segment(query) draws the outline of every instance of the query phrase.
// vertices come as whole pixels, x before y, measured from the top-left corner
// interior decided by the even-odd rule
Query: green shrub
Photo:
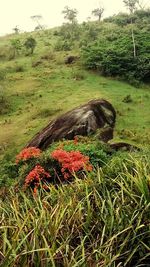
[[[108,38],[104,40],[100,40],[90,44],[86,47],[82,47],[82,57],[85,65],[88,69],[92,69],[100,71],[103,75],[112,76],[117,76],[127,80],[128,82],[133,83],[138,85],[138,82],[148,82],[150,75],[150,56],[147,52],[150,48],[150,37],[148,31],[142,32],[137,30],[135,33],[136,51],[137,55],[135,58],[133,55],[133,49],[131,36],[130,32],[126,31],[122,31],[118,39],[111,42]]]
[[[24,44],[24,48],[25,47],[27,51],[27,55],[32,55],[34,51],[37,44],[35,39],[33,37],[29,37],[25,40]]]
[[[120,26],[125,26],[129,24],[131,24],[131,20],[132,18],[132,23],[138,24],[142,27],[146,25],[144,24],[149,24],[150,22],[150,11],[149,7],[148,9],[142,8],[144,9],[135,10],[134,14],[128,15],[130,14],[124,13],[120,13],[104,19],[105,22],[114,23]]]
[[[16,153],[15,149],[13,152],[7,153],[6,152],[5,156],[1,157],[0,164],[0,171],[1,169],[0,178],[0,186],[1,188],[6,187],[8,187],[15,184],[18,176],[18,170],[16,166],[16,164],[14,158]]]
[[[78,141],[76,143],[76,140],[70,140],[62,141],[51,146],[50,151],[50,152],[59,147],[64,147],[62,148],[66,151],[80,151],[83,155],[88,156],[92,165],[96,168],[97,166],[101,166],[105,165],[108,161],[110,156],[109,155],[109,148],[101,143],[90,139],[85,137],[77,137]]]

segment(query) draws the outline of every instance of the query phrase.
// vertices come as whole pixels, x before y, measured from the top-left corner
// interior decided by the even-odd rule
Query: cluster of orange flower
[[[41,150],[37,148],[33,147],[28,147],[30,148],[26,148],[21,151],[16,157],[16,161],[17,165],[20,161],[25,161],[32,158],[36,158],[40,156],[41,152]]]
[[[62,149],[58,149],[54,151],[53,151],[51,155],[53,159],[58,160],[58,161],[62,166],[61,171],[65,179],[67,179],[71,176],[69,175],[78,171],[83,170],[92,171],[92,166],[89,161],[89,157],[85,156],[79,151],[73,151],[69,152],[65,151]]]
[[[39,165],[36,165],[32,171],[30,171],[30,173],[26,176],[25,181],[25,188],[29,187],[32,183],[34,189],[34,193],[36,193],[37,188],[41,185],[39,184],[45,180],[45,178],[49,178],[50,176],[50,174],[44,170],[44,168]]]
[[[89,161],[89,157],[85,156],[79,151],[74,151],[68,152],[64,150],[61,148],[62,149],[58,149],[54,150],[51,154],[51,157],[59,162],[61,169],[62,176],[64,179],[68,179],[73,174],[79,171],[85,170],[88,171],[92,171],[92,166]],[[42,184],[42,187],[46,189],[48,187],[45,183],[45,181],[51,177],[49,173],[45,171],[43,167],[41,165],[37,164],[29,173],[26,177],[24,186],[26,190],[26,188],[31,186],[33,189],[34,193],[36,193],[38,187]],[[41,154],[42,153],[40,149],[33,147],[23,149],[16,157],[16,161],[17,165],[20,161],[26,161],[33,158],[38,158]],[[73,141],[77,143],[77,138]]]

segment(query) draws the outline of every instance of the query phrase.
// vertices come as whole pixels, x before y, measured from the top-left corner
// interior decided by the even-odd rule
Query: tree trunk
[[[133,53],[135,59],[136,57],[136,47],[134,34],[133,25],[132,19],[131,18],[131,23],[132,27],[131,32],[132,30],[132,35],[133,49]]]

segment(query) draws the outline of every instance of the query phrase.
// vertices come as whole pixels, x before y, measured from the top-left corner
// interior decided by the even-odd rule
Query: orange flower
[[[29,174],[26,176],[25,181],[24,187],[26,188],[29,187],[32,183],[32,185],[35,190],[34,189],[35,193],[34,191],[35,194],[36,190],[39,186],[41,182],[44,182],[44,180],[50,178],[50,174],[44,170],[44,168],[39,165],[36,165],[33,170],[31,170]]]
[[[28,147],[30,148],[26,148],[21,151],[16,157],[16,161],[17,165],[20,161],[25,161],[31,158],[36,158],[40,156],[41,152],[41,150],[37,148],[33,147]]]
[[[74,151],[68,152],[61,149],[56,149],[58,150],[53,151],[51,155],[55,160],[59,160],[58,161],[62,166],[61,171],[65,179],[68,179],[72,173],[82,170],[92,171],[92,166],[89,161],[89,157],[85,156],[79,151]]]

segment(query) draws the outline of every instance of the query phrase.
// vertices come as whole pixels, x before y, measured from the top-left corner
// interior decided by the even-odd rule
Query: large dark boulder
[[[106,142],[113,138],[113,130],[115,123],[116,118],[116,114],[115,110],[111,104],[107,101],[103,99],[97,99],[91,101],[64,114],[52,121],[43,129],[33,137],[33,139],[28,143],[26,147],[30,147],[32,146],[37,147],[43,150],[47,148],[51,143],[55,141],[62,140],[63,138],[68,139],[73,139],[77,135],[86,136],[96,132],[98,128],[99,129],[104,129],[102,136],[100,134],[98,138]],[[105,131],[107,136],[105,137]]]

